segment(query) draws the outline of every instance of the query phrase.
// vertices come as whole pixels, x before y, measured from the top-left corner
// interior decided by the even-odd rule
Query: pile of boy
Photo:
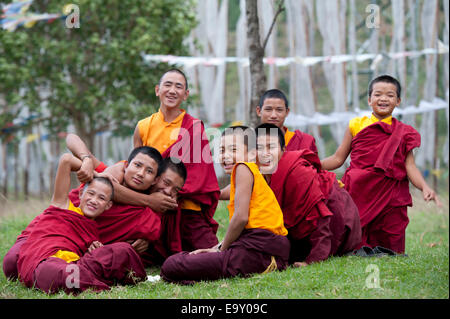
[[[3,259],[3,271],[8,278],[19,278],[26,286],[52,293],[61,289],[74,294],[90,288],[96,291],[107,289],[114,284],[135,284],[146,279],[145,266],[161,265],[161,277],[168,282],[184,284],[286,269],[289,265],[302,267],[325,260],[331,256],[374,254],[378,252],[399,255],[405,252],[405,232],[408,222],[407,207],[412,205],[409,182],[422,191],[425,201],[434,200],[440,205],[435,193],[427,184],[415,164],[412,150],[420,145],[420,136],[416,130],[392,117],[393,110],[400,104],[401,88],[398,80],[387,75],[378,77],[369,84],[368,103],[373,112],[371,116],[352,119],[335,154],[320,161],[313,136],[297,130],[293,132],[283,125],[289,111],[288,100],[281,90],[273,89],[264,93],[256,110],[262,124],[254,129],[244,126],[226,128],[221,137],[219,158],[225,173],[231,175],[230,185],[220,190],[215,173],[203,123],[186,113],[180,106],[189,96],[188,81],[181,70],[172,69],[164,73],[154,91],[161,101],[159,111],[138,122],[133,139],[135,148],[127,160],[108,167],[94,156],[79,137],[70,133],[65,141],[72,153],[61,157],[56,177],[55,188],[50,207],[35,218],[21,234]],[[229,224],[222,243],[216,237],[218,225],[213,218],[219,200],[229,200]],[[350,154],[351,162],[340,182],[331,171],[342,166]],[[201,140],[202,157],[200,162],[194,160],[193,139]],[[70,171],[76,171],[81,186],[69,191]],[[178,150],[190,150],[180,156]],[[77,276],[71,271],[75,265]]]

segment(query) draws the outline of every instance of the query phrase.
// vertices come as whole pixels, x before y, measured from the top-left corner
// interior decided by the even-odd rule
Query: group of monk
[[[408,224],[407,207],[412,205],[409,182],[422,191],[425,201],[434,200],[440,205],[437,195],[427,184],[414,162],[413,149],[420,146],[420,135],[416,130],[392,117],[393,110],[401,103],[401,85],[395,78],[385,75],[375,78],[369,85],[368,103],[373,115],[351,119],[342,143],[332,156],[320,160],[313,136],[300,131],[291,131],[283,124],[290,110],[287,98],[281,90],[273,89],[265,92],[255,110],[262,123],[258,127],[234,126],[225,129],[220,138],[219,160],[226,174],[230,175],[230,185],[220,189],[203,123],[185,112],[181,105],[189,96],[188,80],[180,69],[172,69],[163,74],[154,90],[161,103],[158,112],[138,122],[133,137],[134,148],[127,159],[108,167],[92,153],[77,135],[69,133],[66,139],[67,148],[71,151],[60,158],[55,181],[55,189],[49,207],[30,222],[4,257],[3,270],[6,277],[19,280],[28,287],[51,293],[63,290],[69,293],[78,293],[88,289],[99,291],[108,289],[114,284],[135,284],[147,279],[145,268],[152,265],[161,266],[161,278],[168,282],[189,284],[202,280],[213,280],[285,269],[289,266],[302,267],[325,260],[331,256],[354,255],[362,249],[403,254],[405,250],[405,231]],[[216,235],[219,224],[213,218],[219,200],[228,200],[229,224],[223,240],[219,242]],[[340,181],[331,170],[342,166],[350,154],[350,165]],[[75,172],[81,184],[78,188],[70,190],[71,172]]]

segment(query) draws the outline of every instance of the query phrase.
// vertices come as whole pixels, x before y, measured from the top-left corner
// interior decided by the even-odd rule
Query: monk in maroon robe
[[[79,170],[82,162],[78,159],[68,154],[64,154],[60,159],[55,181],[55,189],[49,208],[45,211],[32,223],[32,227],[28,228],[26,240],[21,246],[19,250],[17,266],[19,279],[28,287],[35,287],[51,294],[61,289],[72,292],[79,292],[89,288],[96,290],[109,289],[109,285],[115,282],[124,283],[134,283],[147,277],[139,257],[132,247],[127,242],[104,246],[99,240],[97,226],[95,219],[112,206],[113,186],[109,180],[103,177],[96,177],[83,188],[78,207],[70,200],[68,193],[70,186],[70,172]],[[70,269],[75,272],[73,276],[69,275]]]
[[[360,242],[361,234],[358,211],[349,194],[338,186],[335,174],[321,169],[320,161],[317,155],[312,151],[305,149],[299,151],[283,152],[284,146],[284,134],[279,128],[271,124],[262,124],[256,128],[257,135],[258,159],[262,172],[274,193],[282,209],[285,226],[288,230],[288,237],[291,242],[291,252],[290,261],[297,265],[303,265],[303,260],[308,264],[326,259],[332,255],[342,255],[355,249]]]
[[[213,218],[218,202],[220,192],[209,146],[209,142],[205,133],[203,123],[188,114],[185,113],[181,126],[180,134],[177,141],[169,147],[166,151],[162,153],[163,158],[168,157],[178,157],[185,165],[187,172],[187,178],[183,187],[179,194],[180,200],[184,199],[188,199],[200,204],[202,209],[200,213],[196,211],[191,211],[184,209],[181,210],[180,227],[181,240],[183,241],[183,250],[191,251],[195,249],[208,248],[216,245],[218,241],[216,236],[218,224]],[[173,219],[167,221],[167,226],[173,229],[177,229],[176,223],[178,218],[175,214]],[[173,247],[176,243],[172,242]]]
[[[139,121],[136,127],[133,139],[135,147],[143,145],[154,147],[159,150],[164,158],[169,157],[179,158],[185,165],[187,170],[187,179],[180,194],[181,217],[179,226],[177,217],[167,221],[168,227],[174,230],[179,228],[182,246],[182,250],[192,250],[210,247],[218,243],[216,235],[218,225],[213,218],[220,193],[209,146],[209,142],[204,130],[203,123],[199,120],[194,118],[181,109],[181,104],[189,97],[188,79],[180,69],[171,69],[164,73],[155,87],[155,93],[160,101],[159,111]],[[172,243],[173,248],[179,244]],[[177,136],[175,142],[173,135]]]
[[[286,151],[295,151],[299,150],[306,149],[310,150],[317,154],[318,152],[314,137],[311,135],[306,133],[299,130],[295,130],[293,135],[288,138],[285,134],[287,143],[286,146]],[[288,135],[291,135],[289,131],[285,128],[286,133],[288,133]]]
[[[409,184],[405,164],[406,155],[413,149],[420,146],[420,135],[415,129],[392,118],[392,125],[380,121],[368,126],[354,137],[351,144],[351,162],[342,179],[346,189],[350,194],[358,207],[360,214],[363,236],[361,245],[373,247],[380,246],[388,248],[400,253],[404,253],[405,245],[405,230],[409,220],[407,216],[407,206],[412,206],[412,200],[409,190]]]

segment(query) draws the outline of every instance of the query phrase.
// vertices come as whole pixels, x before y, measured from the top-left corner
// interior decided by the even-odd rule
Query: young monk
[[[417,188],[421,190],[425,201],[435,200],[438,205],[441,205],[435,192],[428,186],[415,164],[414,157],[412,150],[420,145],[420,135],[414,128],[399,121],[392,117],[393,110],[401,103],[401,87],[399,82],[394,78],[388,75],[382,75],[370,81],[368,103],[372,110],[372,115],[368,117],[358,117],[351,120],[345,133],[343,141],[334,154],[321,162],[324,169],[332,170],[341,166],[350,153],[351,162],[342,179],[346,189],[351,195],[359,210],[362,230],[362,245],[372,247],[381,246],[402,254],[405,250],[405,231],[409,221],[407,214],[407,206],[412,206],[412,200],[409,190],[409,180]]]
[[[267,91],[261,96],[259,104],[256,109],[257,116],[260,118],[261,124],[267,123],[274,124],[282,130],[284,134],[286,149],[286,151],[308,149],[316,153],[318,153],[314,137],[297,129],[293,132],[288,130],[288,128],[284,126],[284,122],[290,111],[288,100],[283,92],[277,89],[272,89]]]
[[[319,157],[310,150],[290,151],[285,152],[284,138],[282,130],[273,124],[262,124],[256,128],[257,140],[257,163],[265,179],[273,191],[283,211],[284,223],[289,233],[288,237],[291,243],[290,262],[296,267],[306,265],[324,260],[333,255],[343,255],[356,249],[361,240],[361,232],[358,211],[349,194],[338,185],[335,174],[321,169]]]
[[[70,172],[78,170],[81,165],[81,161],[69,154],[65,154],[60,159],[55,181],[55,190],[49,207],[44,212],[33,228],[26,241],[20,249],[18,261],[19,280],[29,287],[34,287],[48,293],[53,293],[61,289],[67,292],[80,292],[90,288],[97,291],[109,289],[114,282],[132,284],[146,279],[146,273],[138,255],[129,243],[117,243],[105,246],[100,242],[95,219],[112,206],[113,186],[108,179],[100,177],[95,178],[84,187],[80,197],[80,203],[78,207],[71,202],[68,195],[70,187]]]
[[[255,158],[255,150],[254,131],[246,127],[240,126],[226,129],[222,136],[220,149],[221,155],[221,163],[226,173],[231,174],[231,198],[228,206],[230,217],[230,223],[222,243],[208,249],[202,249],[191,252],[183,252],[170,256],[163,264],[161,270],[161,276],[166,281],[186,284],[202,280],[212,280],[237,276],[247,276],[254,273],[263,273],[278,269],[283,271],[287,266],[290,244],[286,237],[287,231],[283,224],[282,212],[274,195],[259,172],[258,167],[254,162]]]
[[[149,208],[142,205],[131,206],[125,202],[123,205],[116,203],[96,219],[100,237],[102,243],[110,243],[122,241],[128,241],[137,252],[141,254],[146,251],[150,242],[154,242],[159,239],[161,224],[161,217]],[[162,158],[158,151],[149,147],[141,147],[135,149],[131,152],[127,161],[122,162],[119,169],[114,176],[121,182],[116,184],[115,188],[122,184],[128,189],[132,189],[140,193],[147,193],[152,185],[156,183],[156,179],[162,164]],[[69,134],[66,139],[67,146],[81,162],[80,168],[77,172],[78,179],[83,183],[92,180],[95,172],[100,173],[107,167],[95,157],[87,148],[83,141],[76,134]],[[17,263],[20,247],[24,244],[33,228],[42,216],[39,214],[18,237],[15,243],[4,257],[3,262],[3,270],[6,277],[12,279],[18,278]],[[80,201],[79,195],[82,187],[72,190],[69,194],[70,200],[77,206]]]
[[[133,137],[135,147],[145,145],[154,147],[160,151],[163,157],[173,157],[180,158],[186,167],[188,173],[186,182],[180,192],[181,224],[181,231],[183,250],[192,250],[210,247],[218,243],[216,235],[218,225],[213,216],[218,202],[219,190],[217,179],[215,173],[208,140],[205,133],[203,123],[189,115],[181,107],[181,103],[187,99],[189,95],[188,82],[183,72],[177,69],[173,69],[164,73],[155,89],[155,94],[159,97],[160,105],[158,112],[138,122]],[[169,209],[175,209],[174,205]]]

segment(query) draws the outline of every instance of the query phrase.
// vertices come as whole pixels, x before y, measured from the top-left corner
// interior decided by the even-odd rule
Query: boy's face
[[[401,100],[398,96],[396,87],[394,84],[385,82],[378,82],[373,85],[373,90],[371,94],[368,99],[368,104],[372,107],[373,113],[378,119],[382,119],[391,116],[396,106],[400,104]]]
[[[147,155],[142,153],[138,153],[130,162],[125,164],[124,182],[127,187],[137,191],[144,191],[150,188],[154,184],[158,168],[158,164],[154,159]]]
[[[160,84],[156,85],[155,90],[156,96],[158,96],[162,105],[163,105],[167,108],[176,108],[180,107],[181,103],[187,99],[189,95],[189,90],[186,90],[186,83],[184,77],[180,74],[176,72],[167,72],[161,79]]]
[[[256,112],[261,121],[262,124],[267,123],[273,124],[279,127],[279,128],[283,128],[284,122],[289,113],[289,109],[287,109],[284,100],[276,98],[268,98],[264,100],[263,105],[256,108]]]
[[[161,192],[167,195],[176,200],[177,200],[178,194],[181,190],[185,182],[183,178],[176,172],[169,168],[168,167],[157,179],[157,181],[153,187],[152,186],[151,192]]]
[[[245,162],[254,161],[256,156],[255,150],[248,152],[247,147],[244,142],[244,135],[240,134],[229,134],[221,137],[219,161],[224,170],[226,174],[231,174],[234,166],[237,162]]]
[[[266,175],[272,174],[276,171],[279,161],[283,155],[283,151],[280,146],[279,141],[278,135],[274,136],[269,134],[258,136],[257,141],[257,164],[261,173]]]
[[[111,197],[112,191],[110,186],[102,182],[97,181],[94,179],[83,191],[80,197],[80,208],[86,217],[94,219],[111,207],[113,203]]]

